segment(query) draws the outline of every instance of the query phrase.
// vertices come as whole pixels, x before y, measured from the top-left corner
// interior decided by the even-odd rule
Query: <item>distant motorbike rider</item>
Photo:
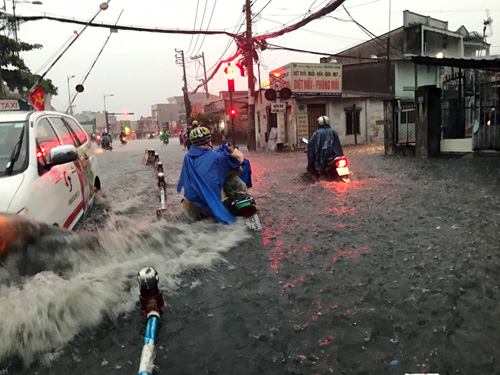
[[[224,143],[215,151],[212,146],[210,130],[204,127],[197,127],[191,130],[189,137],[192,145],[185,157],[177,189],[179,193],[184,187],[184,207],[190,216],[197,218],[215,217],[218,222],[226,224],[236,222],[234,218],[222,202],[222,189],[228,175],[242,173],[241,163],[244,159],[242,154],[228,143]]]
[[[127,143],[126,139],[126,135],[124,131],[123,130],[120,134],[120,140],[122,144],[126,144]]]
[[[107,148],[112,149],[112,138],[110,134],[106,132],[104,132],[102,138],[102,148],[106,149]]]
[[[320,116],[317,121],[319,128],[313,135],[309,141],[307,147],[307,151],[308,163],[307,170],[315,174],[319,174],[324,173],[326,167],[330,161],[339,156],[343,156],[343,152],[339,137],[336,131],[330,127],[330,119],[326,116]]]
[[[193,120],[191,126],[188,126],[185,133],[184,140],[185,149],[189,150],[191,146],[191,141],[189,137],[192,130],[198,127],[199,124],[197,120]]]

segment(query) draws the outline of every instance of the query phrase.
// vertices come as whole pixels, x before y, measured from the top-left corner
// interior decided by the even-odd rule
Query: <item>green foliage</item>
[[[41,49],[43,45],[37,44],[31,44],[23,42],[19,42],[4,35],[0,35],[0,67],[1,77],[11,91],[17,90],[21,94],[28,90],[39,80],[40,76],[32,73],[20,56],[20,52],[24,52],[31,51],[35,49]],[[50,79],[43,79],[40,84],[45,94],[57,95],[57,87],[55,87]]]

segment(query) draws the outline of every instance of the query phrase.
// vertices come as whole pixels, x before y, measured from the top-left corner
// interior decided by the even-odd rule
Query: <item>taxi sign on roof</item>
[[[21,100],[17,99],[0,99],[0,111],[12,111],[31,110],[30,106],[25,102]]]

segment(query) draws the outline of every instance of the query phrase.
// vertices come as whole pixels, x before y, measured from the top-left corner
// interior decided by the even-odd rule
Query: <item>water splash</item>
[[[113,222],[108,220],[105,231],[98,233],[82,232],[77,235],[54,228],[55,235],[47,233],[18,252],[13,252],[3,259],[0,268],[0,345],[0,361],[16,355],[29,364],[39,354],[48,352],[68,343],[82,330],[98,325],[105,318],[114,319],[120,314],[135,308],[138,297],[136,275],[141,268],[153,265],[160,274],[160,287],[165,294],[173,293],[179,284],[181,272],[212,267],[216,261],[221,259],[222,254],[250,236],[243,223],[225,226],[210,222],[182,223],[173,225],[165,222],[139,224],[122,217]]]

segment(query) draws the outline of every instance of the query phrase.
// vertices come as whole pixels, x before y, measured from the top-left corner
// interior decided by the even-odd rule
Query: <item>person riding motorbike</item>
[[[243,154],[229,144],[224,142],[216,151],[212,147],[210,130],[204,127],[196,127],[190,131],[190,140],[192,145],[185,157],[177,189],[179,193],[184,187],[184,197],[183,201],[184,207],[190,216],[197,218],[215,217],[218,222],[226,224],[235,222],[235,219],[223,203],[223,188],[228,176],[242,174],[241,164],[244,160]],[[246,186],[244,182],[240,180],[242,184]]]
[[[317,120],[318,128],[309,141],[307,147],[307,151],[308,163],[307,170],[316,175],[324,173],[327,166],[335,157],[342,156],[344,155],[338,134],[334,129],[330,127],[330,119],[326,116],[320,116]]]
[[[193,120],[191,126],[190,126],[187,127],[184,138],[184,148],[188,150],[188,152],[191,146],[190,133],[193,129],[197,128],[199,124],[197,120]]]
[[[159,137],[160,141],[162,141],[164,145],[168,145],[169,143],[169,137],[171,136],[170,132],[166,131],[165,131],[161,133]]]
[[[120,134],[120,140],[122,144],[126,144],[127,143],[126,138],[125,130],[124,132],[123,130]]]
[[[102,148],[104,149],[108,149],[112,150],[112,138],[110,134],[106,132],[104,132],[102,138]]]

